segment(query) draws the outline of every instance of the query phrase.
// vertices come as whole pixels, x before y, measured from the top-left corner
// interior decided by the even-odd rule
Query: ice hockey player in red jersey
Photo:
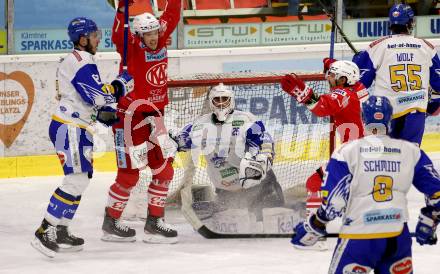
[[[364,130],[361,118],[361,114],[360,99],[367,95],[366,91],[359,82],[360,74],[358,67],[352,62],[343,60],[337,61],[327,58],[324,61],[324,68],[330,87],[330,92],[325,94],[319,95],[315,94],[312,89],[305,84],[296,74],[289,74],[284,76],[281,82],[282,89],[295,98],[300,103],[305,104],[311,112],[320,117],[330,116],[333,118],[334,128],[338,133],[342,143],[363,137]],[[317,193],[320,189],[324,174],[320,166],[314,174],[309,177],[306,183],[306,187],[310,193]],[[318,206],[321,201],[320,197],[313,197],[309,197],[308,207],[312,207],[309,203],[315,199]]]
[[[108,201],[105,211],[105,216],[102,228],[104,233],[102,240],[109,241],[135,241],[135,230],[123,225],[119,220],[126,205],[132,188],[139,181],[139,171],[148,166],[152,171],[152,180],[148,189],[148,214],[144,229],[145,233],[144,241],[156,243],[177,243],[177,231],[164,222],[164,206],[169,184],[174,174],[172,164],[175,149],[169,139],[163,120],[164,108],[168,104],[167,89],[167,68],[168,64],[167,41],[179,22],[181,10],[181,0],[168,0],[167,6],[161,17],[157,19],[153,14],[145,13],[135,16],[133,23],[134,33],[129,32],[128,37],[127,62],[128,72],[132,74],[136,82],[133,91],[119,100],[118,107],[118,117],[120,121],[113,126],[118,169],[115,183],[110,186]],[[124,43],[124,1],[120,1],[113,25],[112,41],[116,46],[118,53],[123,57]]]

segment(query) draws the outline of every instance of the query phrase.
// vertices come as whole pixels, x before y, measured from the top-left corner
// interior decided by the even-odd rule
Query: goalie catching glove
[[[239,179],[241,185],[244,189],[248,189],[261,183],[261,182],[266,176],[272,165],[272,159],[266,154],[260,153],[253,157],[250,152],[246,152],[245,157],[241,160],[240,164]]]
[[[313,90],[304,83],[297,75],[292,73],[293,74],[288,74],[284,76],[281,80],[281,86],[284,91],[295,98],[299,103],[307,104],[310,103],[314,96]]]

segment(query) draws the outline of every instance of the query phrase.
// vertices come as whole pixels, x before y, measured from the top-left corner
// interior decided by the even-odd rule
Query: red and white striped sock
[[[164,216],[164,212],[165,202],[167,197],[169,181],[164,182],[160,182],[157,180],[152,180],[152,181],[149,186],[148,191],[148,214],[157,217],[162,217]]]
[[[108,209],[108,213],[112,218],[119,219],[126,205],[129,198],[130,193],[130,189],[128,189],[122,186],[118,183],[115,183],[110,187],[109,192],[108,201],[107,205]]]

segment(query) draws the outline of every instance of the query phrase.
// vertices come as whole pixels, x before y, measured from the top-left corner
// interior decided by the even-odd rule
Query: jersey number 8
[[[377,202],[384,202],[391,201],[393,198],[392,192],[393,182],[393,178],[389,176],[379,175],[374,178],[373,194],[373,199]]]

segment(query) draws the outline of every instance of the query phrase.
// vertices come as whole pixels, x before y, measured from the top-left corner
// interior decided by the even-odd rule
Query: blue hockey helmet
[[[75,18],[69,23],[68,28],[68,33],[69,37],[72,42],[78,42],[81,36],[87,36],[94,32],[98,31],[98,28],[96,24],[93,20],[83,17],[79,17]]]
[[[389,16],[390,24],[393,25],[406,25],[412,22],[414,15],[414,13],[412,9],[409,5],[405,4],[396,4],[391,7],[391,8],[389,12]]]
[[[388,132],[389,126],[391,120],[393,109],[390,102],[387,97],[379,96],[370,96],[367,101],[362,103],[362,117],[366,130],[370,131],[375,128],[385,128]]]

